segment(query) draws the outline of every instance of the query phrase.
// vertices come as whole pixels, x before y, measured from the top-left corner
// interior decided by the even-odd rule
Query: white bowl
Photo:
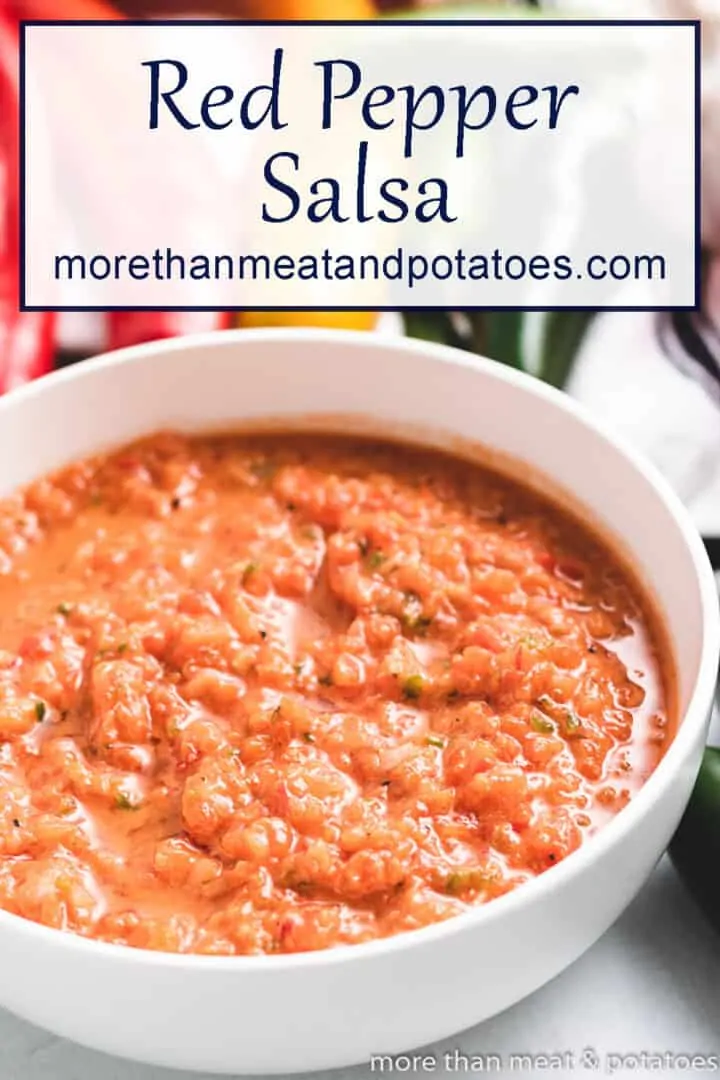
[[[569,398],[520,373],[454,350],[373,335],[295,330],[232,332],[142,346],[78,365],[0,399],[0,494],[68,461],[161,428],[206,429],[270,417],[292,421],[322,414],[342,418],[342,427],[418,435],[428,444],[463,448],[474,440],[527,464],[528,478],[544,477],[555,494],[569,493],[588,517],[619,542],[655,599],[665,623],[678,677],[680,729],[658,768],[634,800],[594,838],[552,870],[491,903],[441,924],[375,942],[309,954],[239,958],[172,955],[96,943],[0,912],[0,1005],[63,1036],[110,1053],[174,1067],[222,1072],[292,1072],[361,1062],[379,1054],[396,1054],[450,1035],[504,1009],[555,976],[598,938],[632,899],[665,848],[682,814],[699,765],[716,680],[720,632],[714,579],[700,539],[679,501],[651,468],[598,427]]]

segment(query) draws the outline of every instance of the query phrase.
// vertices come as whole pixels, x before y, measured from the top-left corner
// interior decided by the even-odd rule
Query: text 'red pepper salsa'
[[[562,511],[492,471],[431,451],[340,437],[282,434],[192,437],[162,434],[63,470],[0,502],[0,906],[24,917],[94,938],[144,948],[217,954],[292,952],[372,940],[442,920],[501,895],[559,863],[625,805],[655,767],[670,737],[667,697],[654,625],[638,589],[604,545]]]

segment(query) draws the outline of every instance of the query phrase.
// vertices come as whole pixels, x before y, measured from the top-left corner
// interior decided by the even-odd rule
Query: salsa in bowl
[[[12,452],[3,466],[0,512],[0,893],[1,1001],[31,1019],[100,1048],[166,1064],[229,1071],[295,1071],[405,1050],[497,1012],[556,973],[597,937],[634,894],[669,838],[693,783],[711,698],[718,614],[700,541],[662,485],[561,396],[513,372],[442,349],[349,333],[232,333],[126,351],[47,380],[0,403],[0,431]],[[20,964],[37,964],[50,991],[38,994],[12,976]],[[271,1033],[278,1022],[287,1036],[281,1046]],[[140,1022],[152,1000],[153,1026]]]
[[[497,473],[439,452],[359,439],[277,432],[264,436],[159,434],[44,477],[0,503],[0,548],[6,561],[0,583],[0,906],[16,914],[100,940],[168,951],[234,955],[294,952],[367,941],[440,921],[495,898],[559,863],[623,807],[655,767],[670,738],[671,669],[648,600],[611,550],[565,512]]]

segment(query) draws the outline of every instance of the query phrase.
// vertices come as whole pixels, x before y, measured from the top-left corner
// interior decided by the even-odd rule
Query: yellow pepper
[[[377,10],[373,0],[243,0],[243,16],[247,18],[282,20],[332,20],[345,21],[371,19],[376,16]],[[315,327],[339,329],[371,330],[376,324],[379,313],[371,311],[320,311],[308,312],[288,310],[271,312],[255,311],[244,311],[237,316],[236,326],[247,328],[272,327]]]
[[[371,19],[377,14],[375,4],[370,0],[245,0],[242,5],[243,18],[282,20],[331,20],[346,21]]]
[[[289,310],[285,311],[243,311],[237,315],[236,326],[246,328],[271,327],[316,327],[336,329],[372,330],[376,324],[379,313],[372,311],[311,311],[309,312]]]

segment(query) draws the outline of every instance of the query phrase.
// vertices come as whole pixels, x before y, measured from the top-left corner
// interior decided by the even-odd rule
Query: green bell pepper
[[[669,847],[669,854],[678,873],[711,923],[720,932],[720,747],[707,747],[704,753],[702,765],[687,809]]]

